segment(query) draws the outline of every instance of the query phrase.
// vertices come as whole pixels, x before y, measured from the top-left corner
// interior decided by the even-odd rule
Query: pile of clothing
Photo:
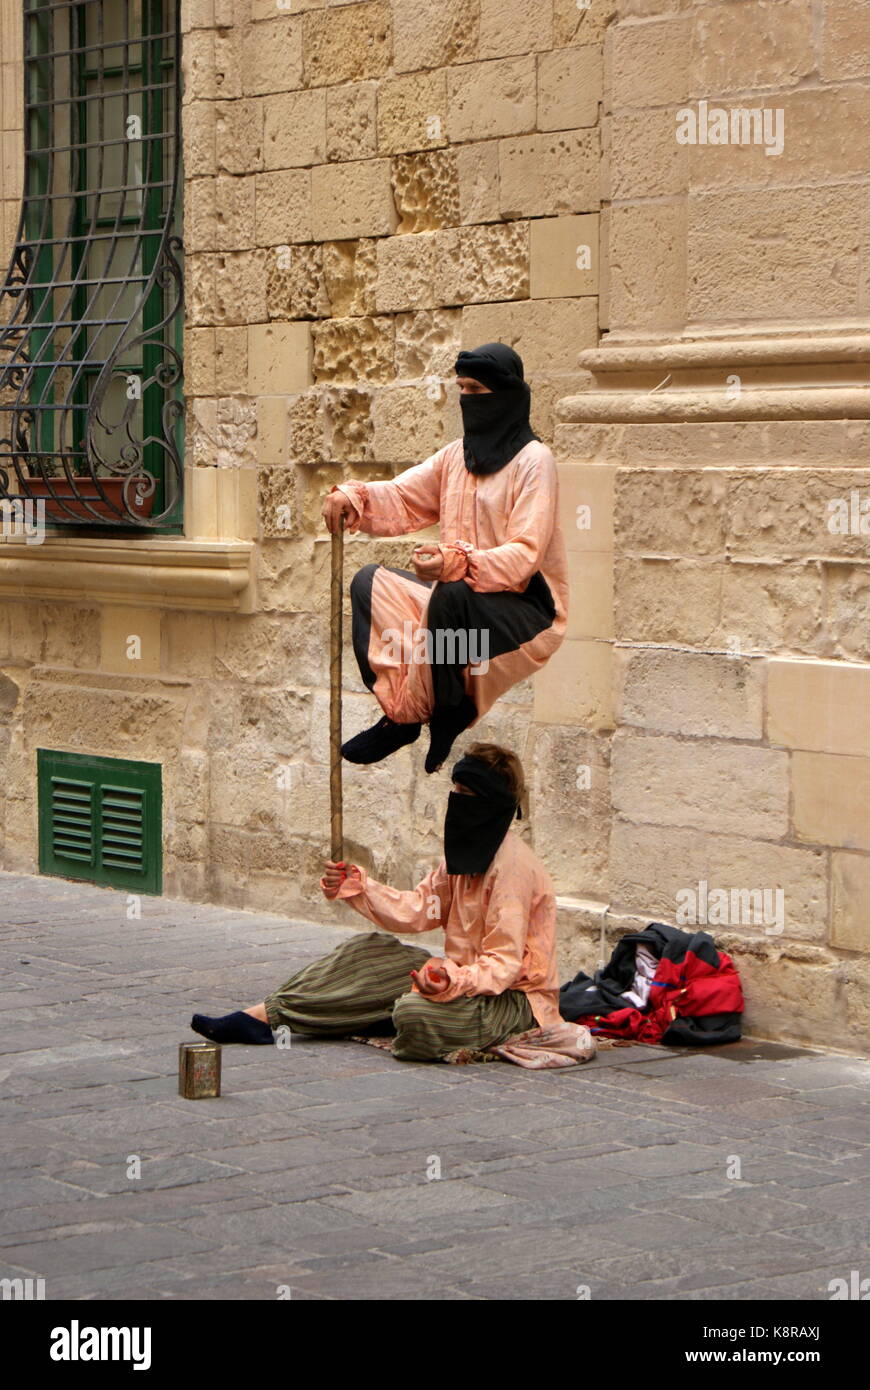
[[[708,1046],[739,1041],[744,1002],[739,975],[730,957],[717,949],[712,937],[704,932],[688,933],[660,923],[651,923],[644,931],[625,935],[617,944],[607,964],[592,977],[582,971],[560,989],[559,1008],[564,1020],[586,1024],[593,1035],[643,1042],[687,1046]]]

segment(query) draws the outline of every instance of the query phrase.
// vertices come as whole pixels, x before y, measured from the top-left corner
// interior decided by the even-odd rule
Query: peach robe
[[[511,650],[465,670],[464,682],[480,717],[505,690],[541,668],[563,641],[567,618],[568,589],[566,552],[558,516],[558,478],[552,453],[545,444],[533,440],[497,473],[477,476],[469,472],[464,464],[463,443],[459,438],[392,480],[338,485],[358,513],[349,528],[377,536],[402,536],[439,522],[444,567],[441,581],[463,580],[477,594],[523,593],[535,574],[541,574],[552,597],[555,615],[551,624]],[[397,652],[386,645],[383,633],[423,629],[431,590],[387,568],[378,569],[372,587],[372,646],[368,657],[376,678],[373,691],[389,717],[401,723],[427,720],[433,705],[431,666],[409,658],[414,647]]]
[[[517,835],[508,832],[487,871],[480,875],[448,875],[444,860],[411,891],[403,891],[381,884],[355,866],[335,894],[379,927],[399,935],[444,929],[444,956],[436,958],[449,975],[449,989],[430,998],[444,1004],[462,996],[498,995],[509,989],[525,992],[537,1023],[543,1027],[561,1024],[556,953],[556,905],[551,880],[532,850]]]

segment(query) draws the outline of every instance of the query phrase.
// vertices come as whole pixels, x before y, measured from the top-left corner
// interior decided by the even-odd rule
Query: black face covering
[[[500,343],[488,343],[472,351],[460,352],[455,367],[457,375],[470,377],[490,388],[489,394],[461,395],[460,400],[464,429],[464,453],[466,468],[474,474],[491,474],[502,468],[529,442],[537,439],[529,420],[531,393],[525,380],[522,360],[512,348]]]
[[[473,757],[465,756],[454,765],[451,776],[453,780],[475,792],[474,797],[453,791],[449,795],[444,830],[445,859],[448,874],[481,874],[488,869],[508,831],[515,815],[519,817],[521,813],[519,805],[511,794],[503,777],[486,764]]]

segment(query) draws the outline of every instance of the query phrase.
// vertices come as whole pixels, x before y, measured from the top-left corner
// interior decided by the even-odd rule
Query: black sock
[[[445,761],[455,740],[469,725],[476,717],[476,707],[472,699],[466,695],[458,705],[436,708],[430,717],[429,729],[430,733],[430,745],[425,761],[425,772],[434,773]]]
[[[193,1016],[190,1026],[193,1030],[211,1041],[223,1044],[239,1043],[248,1044],[274,1044],[273,1034],[269,1025],[242,1011],[238,1011],[219,1018],[210,1018],[197,1014]]]

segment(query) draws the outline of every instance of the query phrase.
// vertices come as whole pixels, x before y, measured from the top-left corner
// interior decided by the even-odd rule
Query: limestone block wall
[[[604,890],[566,916],[566,937],[591,964],[625,927],[653,917],[687,927],[692,906],[737,960],[748,988],[748,1026],[757,1033],[865,1050],[870,988],[870,743],[866,716],[870,703],[870,470],[867,466],[870,340],[866,203],[870,85],[866,3],[688,4],[624,0],[606,37],[603,115],[606,300],[603,344],[578,359],[591,374],[583,392],[561,403],[555,444],[566,463],[566,515],[578,508],[574,544],[583,557],[585,614],[536,686],[536,719],[572,721],[588,744],[594,824],[610,837]],[[768,890],[768,916],[752,893]],[[712,142],[713,121],[726,141]]]
[[[238,836],[232,880],[244,879],[249,900],[286,901],[287,886],[245,867],[246,834],[284,824],[296,844],[322,848],[326,829],[328,551],[319,517],[322,493],[341,478],[389,477],[462,433],[452,367],[459,348],[496,338],[522,353],[533,392],[533,423],[552,443],[557,400],[583,386],[576,353],[598,342],[600,155],[599,120],[607,5],[584,11],[571,0],[381,0],[345,5],[220,4],[186,9],[184,131],[188,302],[187,371],[189,446],[196,470],[254,470],[259,491],[256,613],[208,675],[245,686],[263,680],[275,701],[294,701],[292,747],[262,746],[256,761],[231,737],[211,766],[212,782],[233,787],[233,797],[221,798],[226,843]],[[345,769],[346,822],[350,851],[401,883],[410,882],[438,850],[447,776],[425,778],[420,745],[377,769]],[[573,733],[554,726],[536,735],[530,684],[512,692],[475,731],[516,747],[533,775],[531,832],[546,851],[562,890],[592,885],[593,871],[555,831],[567,809],[561,771]],[[373,558],[406,566],[414,541],[368,542],[347,542],[347,575]],[[347,733],[366,727],[377,709],[359,681],[349,648],[345,665]],[[264,667],[262,644],[275,645],[276,659]]]
[[[143,565],[141,586],[121,597],[98,592],[81,565],[50,598],[0,580],[0,666],[7,684],[5,867],[33,870],[36,863],[36,748],[44,746],[162,762],[165,771],[165,889],[182,897],[311,914],[327,913],[315,882],[328,841],[328,642],[329,548],[319,517],[323,493],[343,477],[389,477],[462,433],[452,366],[459,348],[495,338],[514,344],[525,359],[539,435],[553,442],[556,402],[584,385],[577,352],[598,344],[602,45],[613,7],[603,3],[584,10],[572,0],[387,0],[328,5],[300,0],[189,0],[182,6],[187,540],[193,542],[254,541],[251,582],[235,612],[177,593],[170,604],[154,571]],[[347,852],[399,884],[413,883],[437,854],[448,779],[422,774],[422,742],[376,769],[345,768]],[[516,747],[530,772],[532,817],[522,832],[533,835],[564,891],[595,887],[605,867],[601,831],[563,833],[571,805],[574,729],[535,725],[531,684],[512,690],[474,731]],[[8,256],[21,191],[20,0],[1,0],[0,60],[19,84],[4,86],[4,161],[12,161],[3,254]],[[373,559],[407,566],[414,539],[347,542],[346,575]],[[345,731],[357,732],[378,713],[345,652]],[[126,655],[131,634],[141,639],[135,666]]]

